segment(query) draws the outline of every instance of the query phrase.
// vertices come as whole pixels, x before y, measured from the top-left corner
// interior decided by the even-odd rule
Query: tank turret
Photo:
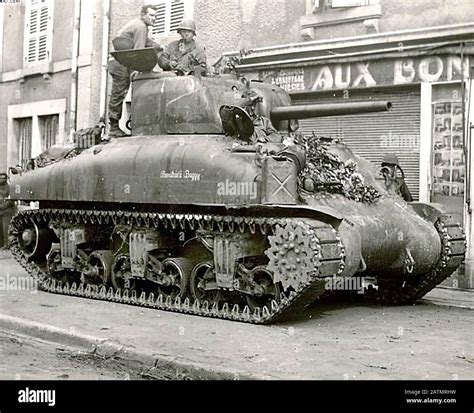
[[[332,105],[291,106],[291,97],[278,86],[257,81],[245,82],[232,76],[182,77],[150,72],[134,76],[132,99],[132,136],[98,144],[48,165],[13,177],[10,198],[24,202],[39,202],[39,208],[20,212],[10,223],[10,247],[15,257],[46,291],[198,315],[252,323],[269,323],[295,316],[308,304],[341,285],[384,303],[398,304],[415,302],[456,270],[464,258],[465,242],[462,230],[452,215],[431,204],[409,203],[387,190],[375,167],[339,142],[296,133],[292,121],[308,117],[364,113],[391,109],[389,102],[340,103]],[[277,131],[252,141],[249,133],[263,127]],[[248,97],[257,95],[253,106],[246,110]],[[281,139],[270,139],[276,133]]]

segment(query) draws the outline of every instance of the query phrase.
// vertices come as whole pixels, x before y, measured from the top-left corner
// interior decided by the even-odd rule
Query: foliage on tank
[[[335,154],[329,152],[327,146],[324,142],[324,138],[313,136],[306,136],[302,135],[296,139],[299,144],[305,147],[306,151],[307,161],[305,166],[300,173],[298,179],[300,187],[303,193],[310,194],[318,192],[324,192],[340,194],[348,198],[357,202],[364,202],[370,204],[377,202],[381,195],[373,186],[365,184],[363,175],[357,171],[357,164],[354,160],[350,159],[344,162]]]

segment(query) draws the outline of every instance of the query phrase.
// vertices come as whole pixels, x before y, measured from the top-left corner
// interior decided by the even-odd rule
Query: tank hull
[[[270,126],[258,116],[276,117],[274,129],[294,132],[297,123],[291,117],[306,117],[328,112],[332,114],[388,109],[388,103],[346,104],[335,107],[289,107],[291,99],[279,86],[230,78],[165,77],[150,73],[136,76],[133,84],[132,129],[137,136],[120,139],[92,147],[77,155],[15,177],[11,184],[11,198],[23,202],[37,201],[40,208],[20,212],[11,222],[9,237],[12,253],[45,291],[253,323],[269,323],[297,316],[303,308],[333,290],[334,283],[341,279],[354,281],[358,291],[382,303],[402,304],[416,301],[453,272],[464,258],[465,241],[460,227],[450,215],[433,205],[409,204],[385,191],[384,182],[370,163],[354,155],[347,147],[327,140],[316,142],[307,137],[300,141],[292,133],[282,144],[264,140]],[[262,141],[249,146],[238,137],[245,119],[259,129]],[[230,136],[224,135],[220,109],[223,105],[238,106],[243,99],[250,112],[227,110]]]

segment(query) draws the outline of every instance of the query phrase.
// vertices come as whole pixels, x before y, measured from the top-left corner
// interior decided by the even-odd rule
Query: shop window
[[[52,37],[52,21],[54,0],[26,0],[25,15],[24,54],[24,60],[25,66],[31,66],[51,61]]]
[[[448,91],[452,88],[458,98],[443,96],[443,91],[440,86],[434,88],[434,95],[432,111],[433,121],[433,145],[432,166],[433,176],[431,201],[443,204],[451,211],[458,213],[461,221],[464,195],[466,166],[464,153],[462,104],[460,87],[444,86]]]
[[[44,151],[48,149],[52,146],[56,144],[58,132],[59,114],[54,114],[56,115],[40,116],[38,117],[38,121],[40,132],[41,151]]]
[[[16,136],[17,140],[18,156],[18,164],[24,167],[28,161],[31,157],[32,151],[32,117],[16,119],[15,120]]]
[[[157,13],[154,25],[151,30],[151,35],[154,39],[158,36],[167,36],[177,28],[183,19],[191,18],[193,1],[191,0],[156,0],[146,3],[155,5]]]

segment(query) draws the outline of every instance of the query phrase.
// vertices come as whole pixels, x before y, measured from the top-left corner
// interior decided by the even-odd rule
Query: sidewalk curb
[[[441,306],[443,307],[456,308],[471,310],[471,311],[474,310],[474,304],[472,305],[465,305],[450,301],[446,301],[440,298],[433,298],[430,297],[426,298],[422,298],[421,302],[432,303],[430,304]]]
[[[442,286],[438,286],[432,290],[425,295],[422,299],[423,302],[427,302],[435,305],[453,308],[459,308],[471,310],[474,310],[474,289],[456,289],[449,287]]]
[[[173,379],[208,380],[256,380],[276,378],[265,376],[259,377],[228,369],[217,369],[189,361],[187,362],[175,360],[173,356],[157,356],[139,352],[130,347],[106,339],[83,334],[49,325],[11,316],[0,314],[0,331],[26,336],[84,350],[106,358],[116,358],[139,365],[145,370],[152,371],[152,369],[164,370],[172,372]]]

